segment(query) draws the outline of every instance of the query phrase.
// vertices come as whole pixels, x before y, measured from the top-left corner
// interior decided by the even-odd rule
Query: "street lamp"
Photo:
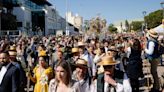
[[[2,25],[1,26],[2,22],[1,23],[2,18],[1,20],[2,14],[2,6],[0,9],[0,30],[1,32],[1,27]]]
[[[160,3],[163,11],[163,19],[164,17],[164,2],[162,2]]]
[[[123,31],[122,22],[120,23],[121,31],[121,35]]]
[[[66,0],[66,35],[69,35],[69,30],[68,25],[67,21],[68,23],[68,1]]]
[[[146,30],[147,28],[147,24],[145,18],[147,12],[145,11],[142,12],[144,19],[144,24]]]

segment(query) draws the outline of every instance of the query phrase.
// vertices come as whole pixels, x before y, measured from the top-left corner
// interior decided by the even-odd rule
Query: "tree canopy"
[[[111,24],[108,26],[108,31],[110,31],[112,33],[117,32],[117,28],[113,26],[115,25]]]
[[[163,10],[159,10],[155,11],[146,16],[145,17],[145,21],[147,24],[148,28],[153,28],[161,24],[161,23],[163,16]]]
[[[131,30],[137,31],[141,31],[143,21],[132,21],[131,25],[130,23],[131,27]]]

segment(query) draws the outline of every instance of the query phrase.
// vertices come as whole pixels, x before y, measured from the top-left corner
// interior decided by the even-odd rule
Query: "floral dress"
[[[52,68],[50,68],[50,67],[42,71],[41,72],[39,66],[36,66],[33,71],[34,73],[35,79],[36,77],[36,82],[34,90],[34,92],[48,92],[48,78],[49,80],[48,76],[52,73]]]

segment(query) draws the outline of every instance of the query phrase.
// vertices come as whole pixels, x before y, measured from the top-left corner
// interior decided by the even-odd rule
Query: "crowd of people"
[[[160,44],[158,40],[158,34],[153,30],[148,30],[146,34],[140,35],[136,33],[117,34],[113,34],[109,35],[102,40],[97,37],[87,37],[87,38],[82,35],[76,36],[55,36],[43,37],[39,36],[27,37],[18,37],[14,39],[2,38],[0,40],[0,92],[29,92],[31,85],[34,85],[33,92],[139,92],[140,83],[139,82],[139,78],[144,78],[142,63],[143,59],[147,59],[150,63],[151,67],[151,73],[153,77],[154,81],[153,86],[150,92],[160,92],[160,88],[159,81],[157,73],[157,68],[161,54],[159,52],[159,48],[158,48]]]

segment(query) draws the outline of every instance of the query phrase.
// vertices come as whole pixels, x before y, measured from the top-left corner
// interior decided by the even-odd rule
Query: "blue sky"
[[[80,15],[85,19],[90,19],[100,14],[101,17],[106,19],[109,25],[109,23],[111,23],[122,20],[131,19],[129,20],[133,19],[142,18],[143,16],[142,12],[145,11],[147,12],[147,14],[151,12],[156,10],[161,9],[161,5],[159,4],[164,0],[67,0],[68,2],[68,11],[72,11],[75,15],[77,13]],[[54,5],[59,12],[60,15],[64,17],[65,16],[66,8],[66,0],[47,0],[50,2]]]

